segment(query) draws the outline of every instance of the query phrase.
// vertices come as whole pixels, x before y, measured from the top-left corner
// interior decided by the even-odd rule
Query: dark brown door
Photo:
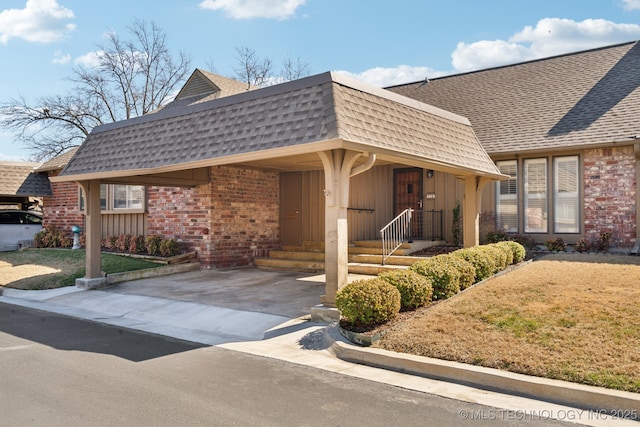
[[[420,238],[422,234],[421,218],[423,198],[423,173],[422,169],[414,168],[408,169],[398,169],[394,170],[394,211],[396,216],[409,208],[414,209],[414,214],[412,218],[412,238]]]
[[[301,213],[302,191],[302,177],[300,172],[288,172],[280,174],[280,239],[282,245],[293,246],[300,246],[302,237],[302,217]]]

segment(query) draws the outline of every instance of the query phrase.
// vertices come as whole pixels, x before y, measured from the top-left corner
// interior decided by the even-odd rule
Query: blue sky
[[[640,0],[539,0],[535,1],[503,0],[437,0],[198,0],[164,1],[152,0],[0,0],[0,102],[23,96],[30,102],[41,96],[63,94],[71,86],[67,80],[74,66],[90,58],[108,31],[115,31],[126,39],[131,38],[126,28],[136,19],[153,21],[166,32],[170,48],[190,54],[193,68],[213,69],[216,73],[233,77],[236,60],[236,48],[247,47],[272,60],[277,68],[284,58],[299,58],[310,65],[312,74],[339,70],[378,87],[420,80],[427,76],[432,77],[484,68],[640,39]],[[27,160],[30,153],[22,149],[13,136],[0,129],[0,160]]]

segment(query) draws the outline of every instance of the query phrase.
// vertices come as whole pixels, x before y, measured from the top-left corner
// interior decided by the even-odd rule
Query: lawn
[[[75,279],[85,276],[85,252],[82,248],[78,250],[62,249],[28,249],[28,250],[8,252],[0,252],[0,286],[21,289],[49,289],[74,285]],[[101,261],[101,270],[108,274],[158,267],[160,264],[138,259],[111,254],[102,254]]]
[[[541,257],[511,272],[490,279],[451,298],[404,316],[403,320],[390,326],[375,347],[400,352],[501,369],[526,374],[640,393],[640,257],[586,254],[559,254]]]

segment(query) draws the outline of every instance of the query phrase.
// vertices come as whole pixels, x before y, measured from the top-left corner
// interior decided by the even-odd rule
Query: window
[[[579,169],[577,156],[569,156],[567,157],[558,157],[554,158],[554,231],[557,233],[579,233],[579,186],[578,173]]]
[[[100,189],[100,196],[101,210],[106,211],[128,210],[143,211],[145,207],[145,187],[136,185],[101,184]],[[84,193],[80,188],[80,209],[84,211]]]
[[[496,198],[497,228],[506,232],[517,232],[518,227],[517,206],[517,160],[501,161],[496,163],[501,173],[511,176],[511,179],[500,181],[496,184]]]
[[[528,159],[524,161],[524,208],[525,212],[524,221],[524,231],[530,233],[543,233],[547,232],[547,217],[548,213],[547,196],[547,159]]]

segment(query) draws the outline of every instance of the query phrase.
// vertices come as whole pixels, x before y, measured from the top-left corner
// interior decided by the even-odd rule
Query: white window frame
[[[500,230],[514,233],[518,231],[518,160],[513,160],[497,161],[496,163],[501,173],[512,176],[507,180],[500,181],[496,183],[496,215],[497,225]]]
[[[101,184],[100,189],[101,209],[101,213],[121,214],[132,213],[144,213],[146,208],[146,190],[145,186],[116,184]],[[116,206],[116,195],[118,191],[123,189],[115,187],[125,187],[125,203],[128,205],[124,207]],[[84,211],[84,193],[79,185],[79,206],[80,210]],[[135,192],[141,192],[139,199],[139,203],[134,203],[136,199]]]
[[[524,233],[548,233],[548,215],[549,211],[548,206],[549,185],[548,184],[548,158],[534,158],[530,159],[525,159],[523,163],[524,193]],[[539,172],[542,167],[542,173]]]
[[[553,212],[554,233],[561,234],[573,234],[580,233],[581,216],[580,201],[580,195],[579,156],[575,155],[554,157],[553,162],[554,179]]]

